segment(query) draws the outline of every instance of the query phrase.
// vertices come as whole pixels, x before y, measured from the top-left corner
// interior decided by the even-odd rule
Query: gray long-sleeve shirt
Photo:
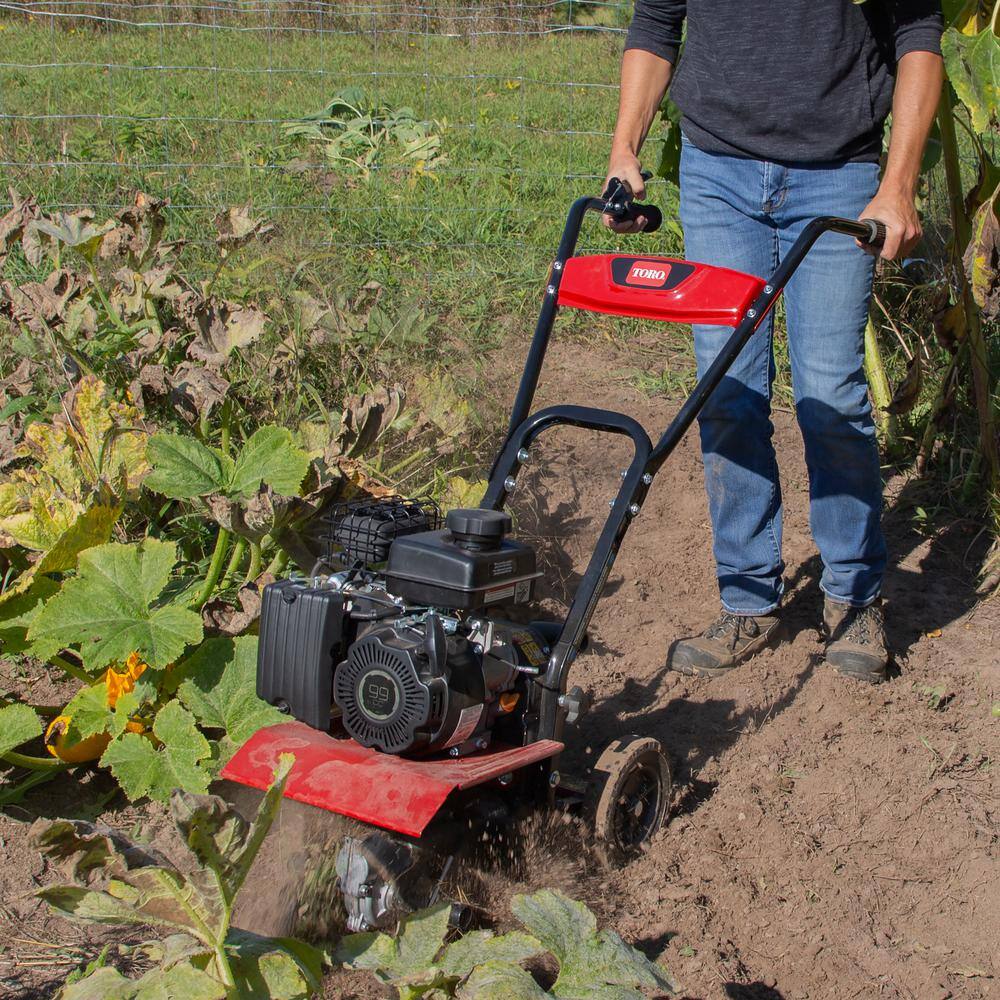
[[[688,27],[683,51],[671,85],[671,95],[682,112],[682,132],[703,150],[788,163],[824,163],[853,160],[874,161],[880,157],[884,122],[890,110],[897,62],[905,53],[917,50],[939,53],[943,26],[940,0],[744,0],[637,0],[625,48],[645,50],[676,64],[685,17]]]

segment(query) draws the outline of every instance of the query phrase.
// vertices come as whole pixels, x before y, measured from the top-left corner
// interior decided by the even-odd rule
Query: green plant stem
[[[237,989],[235,977],[223,942],[213,944],[217,964],[221,979],[229,995],[235,999],[241,996]],[[226,923],[228,928],[228,919]]]
[[[221,419],[220,449],[225,455],[230,455],[230,446],[232,407],[231,400],[227,398],[223,402],[222,406]]]
[[[288,553],[283,549],[279,548],[277,552],[265,569],[264,573],[276,576],[282,572],[287,565],[289,558]]]
[[[231,555],[222,578],[226,582],[230,581],[236,574],[238,570],[246,551],[248,543],[246,537],[240,536],[237,539],[233,547]]]
[[[22,754],[12,750],[5,753],[0,757],[5,763],[31,771],[65,770],[66,764],[56,758],[45,758]]]
[[[20,802],[28,791],[32,788],[53,779],[73,765],[57,762],[60,766],[45,770],[33,771],[22,781],[11,787],[4,787],[0,792],[0,808]]]
[[[62,655],[57,654],[50,657],[50,661],[53,665],[57,666],[76,679],[81,681],[88,685],[92,684],[95,678],[79,667]]]
[[[940,422],[948,406],[950,389],[957,369],[964,360],[965,352],[965,344],[951,357],[947,368],[939,384],[938,391],[922,436],[916,463],[917,471],[921,476],[925,473],[931,458]]]
[[[245,579],[248,582],[256,579],[260,573],[262,560],[262,552],[260,543],[250,542],[250,560]]]
[[[885,370],[877,337],[875,325],[869,315],[865,330],[864,343],[865,347],[864,366],[873,401],[875,419],[883,435],[886,448],[892,448],[895,436],[895,418],[885,410],[891,402],[892,396],[891,388]]]
[[[955,267],[958,272],[966,324],[966,336],[969,347],[970,363],[979,427],[980,453],[986,465],[988,494],[993,495],[1000,493],[1000,456],[997,445],[996,418],[992,396],[992,378],[989,365],[989,353],[983,333],[981,319],[962,260],[963,253],[971,239],[971,223],[966,214],[962,189],[959,154],[950,89],[947,81],[943,88],[938,110],[938,119],[947,184],[952,226],[955,237],[953,248]],[[1000,529],[1000,524],[994,523],[994,532]]]
[[[222,573],[229,547],[230,533],[228,529],[220,527],[219,532],[209,567],[203,586],[191,605],[199,608],[207,602],[215,588]]]
[[[113,308],[104,291],[95,266],[91,259],[86,258],[90,275],[97,295],[108,317],[119,332],[131,336],[131,332],[129,328]]]

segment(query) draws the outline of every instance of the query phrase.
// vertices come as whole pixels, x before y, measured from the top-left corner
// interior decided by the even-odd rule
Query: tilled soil
[[[898,478],[888,484],[886,524],[892,557],[884,594],[896,675],[885,686],[870,688],[841,677],[822,665],[820,566],[808,532],[807,480],[794,416],[778,408],[775,439],[783,472],[788,641],[717,681],[685,678],[664,669],[669,643],[704,626],[718,610],[709,527],[696,436],[692,434],[662,470],[620,554],[592,623],[592,649],[575,663],[570,681],[593,691],[593,709],[582,721],[568,763],[598,753],[611,739],[630,732],[658,737],[670,754],[674,775],[672,820],[644,857],[620,871],[589,870],[585,882],[573,884],[579,869],[543,861],[528,881],[581,892],[608,923],[675,972],[689,998],[805,998],[982,998],[1000,995],[1000,894],[998,890],[1000,725],[990,707],[1000,700],[1000,602],[977,603],[972,585],[983,542],[975,524],[950,522],[942,531],[922,528],[915,509],[935,507],[921,486]],[[560,429],[544,436],[514,497],[520,536],[534,538],[544,555],[547,604],[554,608],[572,594],[628,457],[624,440]],[[49,917],[29,894],[34,885],[54,879],[25,841],[26,822],[34,813],[72,813],[80,801],[64,786],[52,785],[0,819],[0,995],[46,997],[96,941],[111,939]],[[553,346],[538,400],[608,406],[637,416],[655,437],[677,404],[640,395],[615,376],[628,362],[611,352],[573,344]],[[372,982],[335,974],[328,983],[327,997],[376,997],[385,993]],[[132,809],[104,812],[104,820],[129,830],[144,818]],[[498,398],[511,392],[511,372],[496,373]],[[496,888],[497,906],[518,885]],[[286,910],[291,901],[275,898],[275,910]],[[255,905],[241,911],[256,924]]]
[[[1000,697],[1000,605],[976,603],[973,587],[979,542],[976,525],[959,523],[932,534],[919,533],[914,508],[934,504],[914,482],[890,481],[885,522],[892,556],[884,593],[895,675],[889,684],[873,688],[839,676],[822,663],[820,565],[808,531],[808,483],[793,414],[778,409],[773,418],[784,487],[787,642],[716,680],[682,677],[663,666],[670,643],[703,627],[719,610],[697,435],[692,433],[661,472],[622,548],[591,627],[593,651],[576,661],[569,680],[594,692],[594,708],[581,722],[580,739],[596,754],[612,737],[628,733],[656,736],[670,753],[674,772],[673,819],[643,858],[608,878],[603,914],[620,932],[670,965],[690,996],[712,998],[988,997],[1000,994],[1000,894],[998,890],[1000,723],[990,712]],[[590,555],[594,516],[601,517],[629,455],[603,437],[562,430],[548,437],[516,502],[559,564],[559,577],[550,577],[557,599],[571,592]],[[616,358],[565,347],[555,349],[550,368],[562,372],[540,390],[545,402],[574,401],[622,409],[639,417],[655,439],[677,404],[647,399],[607,381]]]

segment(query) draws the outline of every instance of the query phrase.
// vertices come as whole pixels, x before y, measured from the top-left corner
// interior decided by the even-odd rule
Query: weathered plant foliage
[[[175,791],[170,800],[173,819],[198,866],[191,875],[180,871],[154,849],[138,846],[111,830],[76,820],[37,821],[32,833],[44,855],[63,863],[75,883],[45,887],[37,893],[55,910],[72,919],[116,925],[154,926],[167,932],[165,939],[140,946],[156,965],[136,981],[128,979],[111,966],[100,967],[62,989],[61,1000],[94,1000],[162,997],[213,998],[263,996],[283,1000],[304,1000],[320,989],[324,955],[311,946],[295,939],[258,937],[231,927],[232,908],[279,806],[293,758],[284,758],[252,824],[248,824],[221,798]]]

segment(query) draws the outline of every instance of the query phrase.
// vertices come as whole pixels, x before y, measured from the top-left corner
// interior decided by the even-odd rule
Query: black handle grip
[[[655,232],[662,224],[663,219],[661,211],[656,206],[639,204],[633,201],[631,189],[627,183],[615,178],[610,178],[602,197],[605,202],[604,212],[616,222],[627,222],[634,221],[641,216],[646,219],[646,224],[642,232]],[[648,180],[652,175],[643,171],[643,179]]]
[[[887,231],[884,223],[875,219],[866,218],[859,221],[868,227],[869,233],[868,237],[862,240],[865,244],[874,248],[879,248],[883,247],[886,239]]]
[[[642,231],[645,233],[652,233],[659,229],[662,224],[663,218],[661,210],[657,206],[650,204],[631,203],[629,211],[629,217],[633,219],[643,216],[646,220],[646,224]]]

